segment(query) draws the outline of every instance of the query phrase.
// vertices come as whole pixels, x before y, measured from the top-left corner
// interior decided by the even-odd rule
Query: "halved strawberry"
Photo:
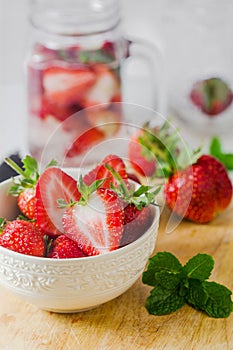
[[[35,208],[36,212],[36,218],[37,222],[41,229],[47,232],[48,235],[55,236],[59,235],[63,232],[62,221],[62,216],[65,209],[59,208],[58,201],[59,199],[63,199],[67,204],[71,201],[76,201],[80,199],[80,193],[78,189],[76,180],[66,173],[59,168],[54,167],[50,167],[45,170],[40,177],[36,186],[36,204]]]
[[[43,80],[44,96],[44,107],[48,112],[61,120],[64,120],[63,113],[71,115],[72,113],[69,114],[69,112],[75,112],[80,109],[81,104],[81,100],[90,88],[96,81],[96,74],[92,70],[87,67],[81,65],[77,68],[73,68],[57,66],[50,67],[44,70]]]
[[[52,247],[47,256],[48,258],[61,259],[74,258],[78,258],[85,257],[86,256],[83,251],[79,248],[76,242],[68,238],[66,235],[62,234],[55,239],[54,240],[52,244]]]
[[[68,149],[66,153],[66,157],[70,158],[73,157],[78,156],[84,153],[99,142],[103,140],[105,137],[104,133],[96,127],[93,127],[85,131],[73,141],[72,145]]]
[[[83,178],[84,184],[88,185],[92,184],[94,181],[102,179],[107,179],[102,183],[101,187],[111,188],[110,187],[111,183],[115,186],[117,186],[117,182],[111,172],[107,169],[105,165],[107,164],[117,172],[123,180],[127,183],[127,179],[128,177],[125,164],[122,159],[118,156],[116,155],[110,154],[104,158],[97,166],[86,174]]]
[[[124,228],[122,237],[120,245],[123,246],[129,244],[137,239],[148,229],[152,222],[151,204],[156,205],[155,200],[155,195],[160,191],[160,187],[159,187],[153,191],[151,186],[140,185],[137,183],[131,182],[126,185],[125,181],[121,177],[116,171],[108,165],[105,165],[115,179],[118,185],[117,187],[111,186],[112,190],[115,191],[118,196],[122,201],[124,208]]]
[[[40,257],[44,256],[45,249],[44,234],[42,230],[41,230],[32,223],[33,222],[22,220],[17,219],[7,223],[2,232],[0,240],[0,245],[6,248],[22,254],[31,255]]]
[[[96,191],[89,194],[85,200],[81,200],[66,210],[63,216],[63,225],[65,234],[77,243],[80,249],[87,255],[97,255],[113,251],[119,247],[121,238],[122,238],[124,214],[121,201],[118,197],[116,193],[109,189],[105,188],[98,188]]]

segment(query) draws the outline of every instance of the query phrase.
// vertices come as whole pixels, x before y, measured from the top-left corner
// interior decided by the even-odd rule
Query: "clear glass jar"
[[[29,54],[26,61],[27,71],[27,88],[29,121],[28,128],[28,147],[30,154],[39,161],[48,160],[53,157],[65,166],[72,166],[79,165],[84,155],[93,145],[117,134],[123,121],[123,117],[121,105],[122,97],[122,64],[131,54],[131,47],[134,43],[122,35],[120,23],[120,6],[117,0],[32,0],[30,21],[32,29],[32,37]],[[136,44],[136,51],[141,50],[144,56],[156,55],[152,48],[143,49],[144,42]]]

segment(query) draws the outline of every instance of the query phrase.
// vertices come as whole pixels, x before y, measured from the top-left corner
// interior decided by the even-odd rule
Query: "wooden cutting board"
[[[151,287],[142,284],[141,278],[128,291],[118,298],[90,311],[73,314],[57,314],[40,310],[34,306],[24,302],[3,288],[0,288],[0,350],[7,350],[61,350],[70,350],[74,349],[89,350],[142,350],[146,349],[153,350],[159,350],[163,349],[170,350],[233,350],[233,314],[225,319],[213,319],[187,305],[175,313],[165,316],[150,316],[144,306]],[[212,279],[227,286],[233,291],[233,204],[228,209],[208,225],[199,225],[187,222],[181,222],[171,233],[167,232],[167,223],[171,213],[166,209],[162,209],[161,221],[157,243],[156,251],[169,251],[175,254],[183,264],[196,253],[208,253],[214,257],[215,265],[212,275]]]

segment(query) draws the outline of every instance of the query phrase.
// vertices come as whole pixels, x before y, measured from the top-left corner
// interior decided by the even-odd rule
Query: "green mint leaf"
[[[196,279],[198,279],[201,281],[208,279],[214,266],[214,262],[213,257],[207,254],[198,254],[192,258],[184,265],[183,270],[183,274],[188,277]]]
[[[176,272],[174,273],[169,271],[163,270],[160,271],[155,273],[154,275],[155,285],[159,285],[164,288],[171,290],[176,288],[180,283],[182,278],[182,276],[181,272]]]
[[[233,303],[231,299],[231,295],[232,293],[229,289],[222,285],[214,282],[209,282],[205,281],[204,283],[203,281],[203,287],[205,291],[208,296],[208,298],[205,305],[202,309],[210,316],[216,318],[225,318],[229,316],[233,310]]]
[[[210,154],[216,158],[223,163],[225,167],[229,170],[233,170],[233,154],[231,153],[224,153],[222,150],[221,142],[219,138],[215,136],[215,137],[212,138],[209,149]]]
[[[182,307],[185,303],[185,299],[179,295],[177,290],[173,290],[165,289],[161,287],[157,286],[159,287],[155,287],[151,292],[150,295],[147,299],[146,304],[146,308],[149,313],[155,315],[164,315],[169,314],[177,310]]]
[[[176,274],[177,273],[181,272],[182,268],[182,266],[178,259],[171,253],[167,252],[159,252],[149,259],[149,264],[146,271],[144,272],[143,273],[142,278],[142,282],[149,285],[153,286],[158,283],[157,282],[155,278],[155,273],[166,270],[165,271]]]
[[[191,305],[195,308],[197,309],[204,310],[202,309],[205,308],[206,301],[207,303],[208,296],[203,286],[202,281],[195,279],[190,278],[188,282],[188,287],[186,290],[185,298],[187,303]]]

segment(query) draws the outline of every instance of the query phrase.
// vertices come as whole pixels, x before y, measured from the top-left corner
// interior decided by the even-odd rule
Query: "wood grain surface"
[[[26,303],[1,287],[0,292],[0,350],[71,350],[75,349],[86,350],[138,350],[159,350],[163,349],[170,350],[233,350],[233,314],[225,319],[214,319],[199,311],[195,310],[187,305],[175,313],[165,316],[150,316],[145,308],[145,302],[151,288],[142,284],[141,278],[128,291],[118,298],[90,311],[73,314],[57,314],[37,309],[35,306]],[[161,220],[156,248],[156,251],[169,251],[173,253],[184,263],[191,257],[198,253],[207,253],[213,255],[215,262],[215,266],[211,278],[233,290],[233,204],[225,212],[220,215],[211,223],[207,225],[199,225],[183,221],[172,232],[168,233],[166,226],[171,213],[166,209],[162,210]]]

